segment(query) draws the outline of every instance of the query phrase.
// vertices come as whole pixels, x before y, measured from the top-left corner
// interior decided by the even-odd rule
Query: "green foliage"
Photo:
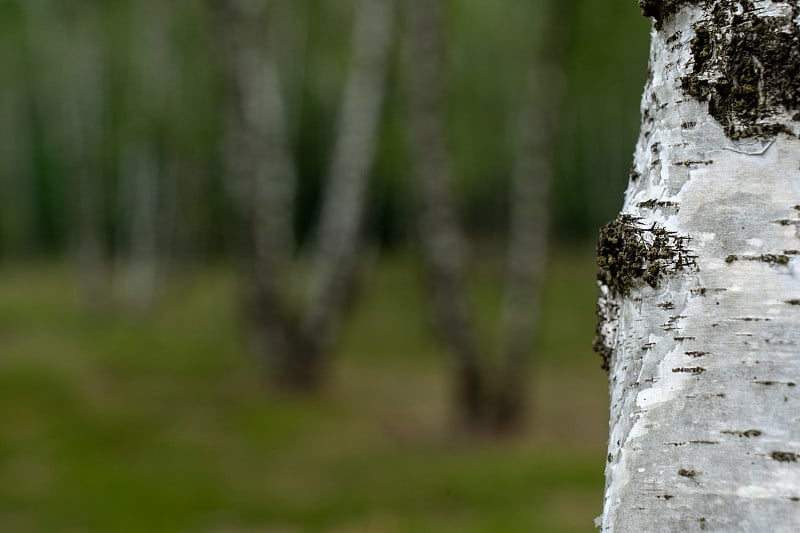
[[[204,2],[185,0],[163,3],[125,1],[70,4],[44,0],[36,2],[0,2],[0,75],[0,114],[9,127],[0,132],[0,145],[14,145],[16,149],[0,152],[0,210],[9,221],[0,220],[0,252],[19,253],[32,249],[63,250],[75,221],[70,202],[74,175],[69,137],[63,130],[73,105],[70,94],[81,91],[81,76],[74,71],[73,45],[87,17],[91,20],[104,93],[94,101],[101,119],[102,141],[95,147],[105,185],[107,241],[119,240],[120,156],[126,144],[144,138],[154,142],[183,203],[177,209],[187,247],[220,249],[224,212],[221,201],[219,137],[222,130],[219,44],[215,17]],[[638,122],[638,104],[646,66],[648,22],[629,0],[606,2],[578,0],[574,18],[561,28],[570,43],[565,66],[567,103],[560,119],[553,207],[555,233],[562,237],[592,237],[600,223],[612,217],[625,184]],[[516,128],[529,71],[535,64],[545,2],[493,2],[462,0],[445,2],[447,33],[445,74],[448,133],[463,216],[472,231],[492,238],[503,234],[506,222],[507,182],[513,163]],[[279,66],[286,103],[286,115],[300,177],[295,225],[299,241],[306,238],[313,223],[332,147],[341,88],[349,58],[350,32],[355,1],[298,0],[271,3],[270,40]],[[386,243],[402,242],[410,232],[412,214],[401,65],[406,60],[397,45],[371,194],[370,231]],[[27,213],[16,213],[26,203],[31,206]],[[37,184],[27,191],[20,183]]]

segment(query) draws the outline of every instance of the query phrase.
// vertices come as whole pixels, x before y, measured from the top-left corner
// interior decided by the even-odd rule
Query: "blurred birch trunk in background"
[[[406,29],[404,40],[407,52],[407,81],[410,143],[418,208],[417,227],[431,291],[434,317],[439,334],[447,345],[455,372],[457,409],[464,425],[477,426],[483,422],[485,383],[475,326],[469,309],[465,267],[466,242],[457,218],[453,187],[452,166],[446,143],[443,97],[444,38],[440,0],[408,0],[404,3]]]
[[[173,89],[177,84],[177,63],[170,39],[171,14],[162,3],[134,5],[130,15],[131,32],[138,45],[130,49],[127,90],[122,120],[124,132],[119,160],[119,189],[121,218],[125,227],[120,263],[122,296],[127,304],[140,313],[149,310],[155,301],[165,267],[172,219],[165,214],[177,199],[177,194],[164,194],[173,184],[166,184],[167,179],[177,180],[176,176],[165,176],[165,145],[168,141],[163,138],[170,112],[169,105],[175,103]]]
[[[551,5],[544,13],[539,49],[532,59],[522,113],[517,126],[518,144],[511,180],[509,230],[500,355],[496,373],[481,356],[485,350],[477,337],[475,319],[468,302],[466,243],[454,198],[452,168],[446,144],[443,96],[444,40],[439,1],[409,0],[406,6],[407,81],[411,145],[419,206],[418,229],[432,293],[434,314],[438,331],[452,355],[455,372],[457,409],[461,420],[467,428],[496,430],[511,429],[520,423],[525,400],[525,383],[528,379],[529,361],[533,355],[541,286],[546,265],[549,215],[548,197],[552,178],[557,114],[563,89],[563,62],[572,3]]]
[[[269,29],[266,1],[218,2],[226,18],[222,31],[226,52],[228,100],[226,155],[230,184],[240,220],[239,237],[245,260],[244,288],[250,320],[259,340],[257,349],[264,355],[279,383],[292,388],[315,388],[323,378],[324,364],[353,286],[358,262],[366,185],[375,154],[377,131],[383,101],[392,35],[393,4],[392,0],[362,0],[354,27],[352,58],[339,115],[339,125],[316,238],[310,295],[298,304],[290,297],[292,243],[291,218],[295,175],[286,128],[286,118],[276,68],[268,40],[258,40]]]

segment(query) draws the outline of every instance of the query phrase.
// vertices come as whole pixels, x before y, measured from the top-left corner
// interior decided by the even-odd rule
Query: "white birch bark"
[[[339,127],[317,232],[312,285],[304,320],[304,334],[323,350],[327,349],[354,282],[361,241],[361,230],[369,172],[374,161],[378,137],[378,129],[384,97],[392,38],[394,0],[363,0],[359,6],[353,35],[352,58],[339,115]]]
[[[511,426],[518,422],[524,406],[528,366],[534,351],[539,327],[541,293],[549,252],[549,199],[554,170],[554,151],[559,130],[557,119],[566,85],[563,68],[575,4],[573,0],[554,0],[539,9],[540,23],[538,51],[528,72],[524,104],[519,115],[518,145],[512,174],[509,200],[510,216],[502,321],[501,358],[495,396],[495,415],[498,426]]]
[[[222,39],[225,46],[228,88],[231,92],[227,113],[225,148],[229,179],[225,181],[238,208],[251,225],[248,231],[253,231],[253,259],[258,266],[254,270],[255,280],[270,292],[280,292],[292,253],[291,213],[296,179],[296,171],[291,157],[285,123],[284,104],[273,54],[264,37],[269,28],[266,16],[269,3],[265,0],[217,0],[222,10]]]
[[[614,265],[605,271],[615,283],[601,283],[601,348],[610,353],[611,418],[602,530],[620,532],[663,531],[800,531],[800,395],[795,385],[800,374],[800,267],[798,263],[800,212],[799,128],[790,104],[797,93],[796,60],[770,65],[772,58],[797,58],[798,1],[697,1],[681,2],[643,2],[645,9],[658,18],[652,37],[650,76],[644,90],[642,131],[635,151],[635,166],[622,211],[641,219],[616,225],[618,241],[631,239],[649,250],[661,228],[675,234],[660,234],[667,249],[655,262],[633,255],[644,276],[619,277]],[[720,91],[726,89],[758,92],[758,113],[739,114]],[[755,82],[749,88],[736,71],[719,67],[727,59],[752,62]],[[712,106],[685,91],[692,80],[710,82]],[[779,88],[774,80],[788,76],[789,85]],[[696,66],[706,63],[707,68],[694,78]],[[607,232],[605,246],[614,247],[614,243]]]
[[[452,180],[452,167],[445,140],[442,71],[444,50],[440,0],[408,0],[404,3],[406,28],[405,43],[407,50],[407,85],[409,96],[410,147],[414,166],[416,195],[418,203],[417,227],[432,293],[434,319],[437,323],[438,331],[450,350],[456,372],[457,402],[466,425],[479,425],[483,420],[485,386],[475,329],[467,300],[465,274],[467,244],[457,217]]]
[[[294,343],[293,318],[284,297],[292,252],[291,216],[295,182],[295,169],[290,154],[286,132],[282,97],[273,56],[264,36],[268,29],[268,2],[264,0],[215,0],[214,4],[218,11],[213,14],[219,27],[220,43],[223,49],[226,99],[225,112],[224,156],[226,169],[224,182],[232,199],[237,220],[235,233],[242,271],[241,291],[246,315],[254,331],[254,341],[258,352],[266,355],[266,361],[276,375],[287,374],[278,380],[294,381],[293,372],[302,370],[303,364],[293,362]]]

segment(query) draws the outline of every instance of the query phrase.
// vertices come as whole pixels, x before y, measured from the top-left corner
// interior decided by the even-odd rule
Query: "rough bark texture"
[[[647,3],[670,9],[648,12],[659,17],[652,38],[650,74],[642,102],[643,123],[622,216],[604,229],[599,248],[601,294],[597,345],[610,367],[611,418],[602,531],[800,531],[800,398],[796,384],[800,370],[800,284],[797,260],[800,222],[800,183],[797,105],[798,1],[702,1]]]

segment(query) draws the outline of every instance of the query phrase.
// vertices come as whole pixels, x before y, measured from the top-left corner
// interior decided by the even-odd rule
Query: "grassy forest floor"
[[[543,333],[532,374],[531,417],[521,436],[500,438],[459,436],[451,425],[446,357],[432,340],[413,263],[402,257],[382,258],[370,272],[340,346],[326,390],[309,399],[282,395],[268,389],[260,363],[243,348],[236,322],[232,277],[222,268],[186,276],[168,292],[158,309],[145,318],[114,310],[91,316],[77,308],[67,268],[49,265],[0,268],[0,520],[0,531],[200,532],[311,531],[358,532],[563,532],[593,531],[592,520],[600,511],[607,422],[606,379],[592,350],[595,290],[591,254],[561,251],[552,261],[545,298]],[[486,272],[478,272],[474,297],[486,324],[491,324],[499,300]]]

